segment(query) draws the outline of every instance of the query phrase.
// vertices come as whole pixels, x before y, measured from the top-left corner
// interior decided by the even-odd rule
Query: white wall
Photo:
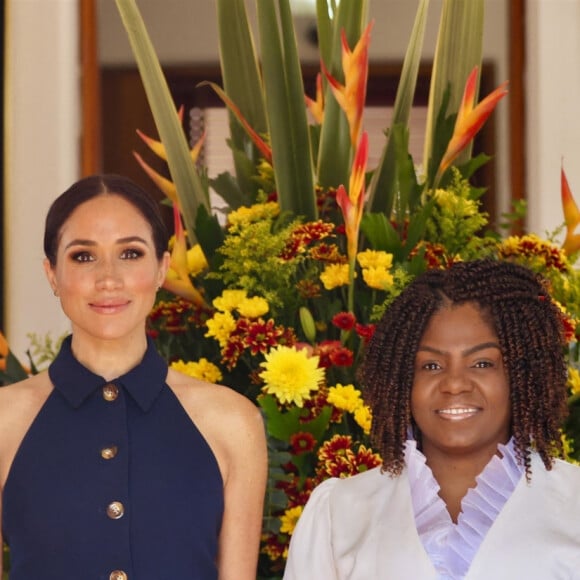
[[[77,24],[77,0],[8,0],[6,21],[7,39],[5,98],[5,199],[5,256],[6,334],[14,351],[21,357],[30,343],[26,333],[35,332],[42,334],[51,331],[57,335],[67,329],[67,323],[45,279],[42,267],[43,252],[42,247],[43,221],[50,202],[78,177],[79,157],[78,147],[79,125]]]
[[[569,183],[576,200],[580,202],[580,2],[576,0],[528,0],[527,77],[527,177],[529,201],[529,228],[536,232],[552,231],[563,222],[560,198],[560,169],[563,162]]]

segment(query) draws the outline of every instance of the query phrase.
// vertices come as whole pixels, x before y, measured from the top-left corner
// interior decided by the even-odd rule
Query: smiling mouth
[[[454,408],[440,409],[436,411],[437,415],[447,418],[456,419],[466,418],[478,413],[481,409],[474,407],[465,407],[463,408]]]

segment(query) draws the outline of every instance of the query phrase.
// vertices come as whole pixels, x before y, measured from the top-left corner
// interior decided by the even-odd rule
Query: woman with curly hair
[[[567,379],[564,335],[560,310],[551,300],[546,283],[528,269],[511,263],[486,259],[456,264],[447,270],[431,270],[417,277],[388,308],[368,346],[360,376],[366,402],[371,406],[373,417],[371,436],[383,459],[383,466],[347,479],[328,479],[314,491],[292,537],[285,580],[332,579],[514,579],[580,578],[580,468],[558,458],[562,453],[560,427],[566,415]]]

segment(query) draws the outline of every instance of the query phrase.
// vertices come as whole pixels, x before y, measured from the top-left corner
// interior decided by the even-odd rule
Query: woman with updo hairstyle
[[[386,310],[369,342],[359,374],[364,398],[372,412],[371,440],[383,459],[382,466],[346,479],[328,479],[314,490],[298,522],[291,541],[284,580],[347,579],[465,579],[470,580],[580,578],[580,468],[559,458],[562,454],[561,428],[567,412],[567,371],[562,313],[550,297],[548,282],[521,265],[484,259],[455,264],[446,270],[430,270],[415,278]]]
[[[167,578],[210,580],[255,580],[267,467],[264,425],[259,411],[249,400],[227,387],[206,383],[170,369],[146,334],[146,320],[169,266],[168,234],[157,202],[129,178],[113,175],[96,175],[79,180],[53,202],[46,217],[44,241],[46,276],[55,296],[70,321],[71,331],[48,370],[0,389],[0,541],[10,545],[10,580],[159,580]]]

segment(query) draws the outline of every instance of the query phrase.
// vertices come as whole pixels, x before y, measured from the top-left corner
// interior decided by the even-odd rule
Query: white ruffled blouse
[[[416,527],[421,541],[441,580],[455,580],[464,578],[474,557],[486,534],[514,490],[522,475],[523,468],[516,459],[513,439],[505,445],[498,445],[499,455],[494,456],[476,480],[476,486],[470,489],[462,501],[462,507],[457,523],[453,522],[444,502],[438,494],[440,488],[430,469],[426,464],[426,457],[417,449],[416,440],[407,440],[405,455]]]

